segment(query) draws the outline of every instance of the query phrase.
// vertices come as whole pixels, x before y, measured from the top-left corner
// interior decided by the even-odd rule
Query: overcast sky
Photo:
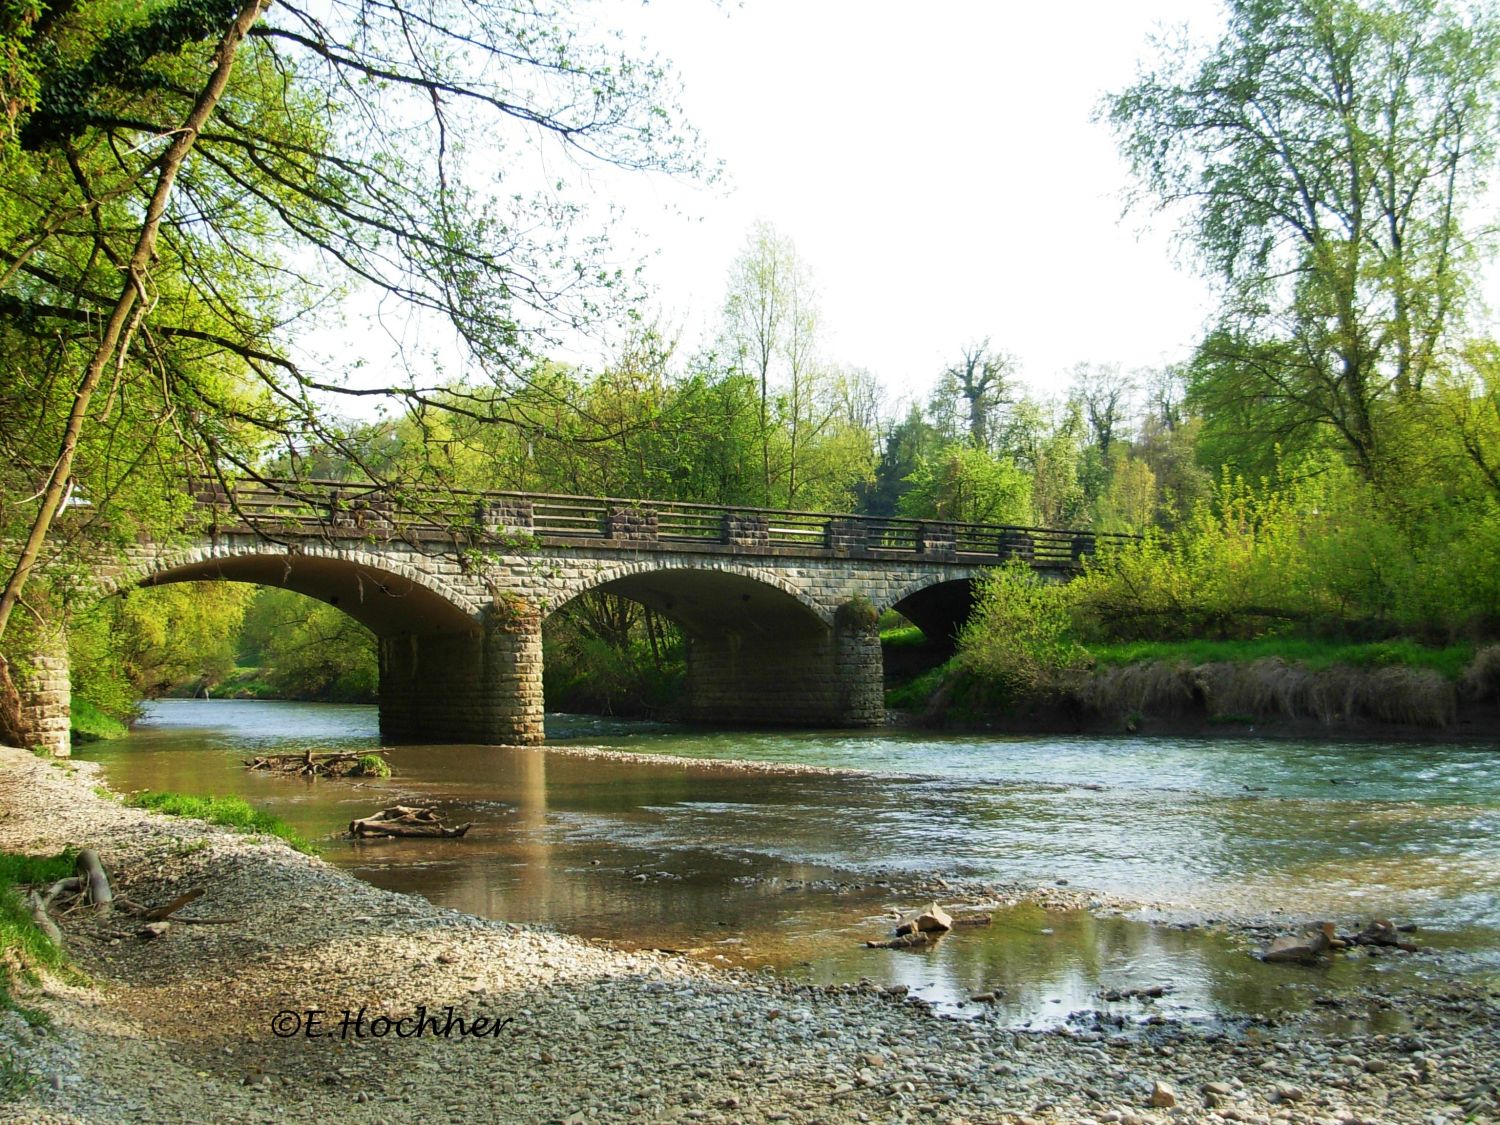
[[[922,393],[964,344],[985,337],[1019,358],[1024,376],[1044,393],[1064,387],[1068,368],[1083,361],[1146,366],[1185,358],[1208,313],[1208,289],[1174,254],[1168,228],[1141,232],[1143,216],[1120,220],[1126,173],[1107,128],[1090,120],[1102,94],[1128,85],[1154,31],[1187,22],[1198,36],[1213,35],[1222,19],[1212,0],[1086,0],[1065,6],[959,0],[927,4],[817,0],[747,0],[740,6],[669,0],[628,10],[628,27],[673,63],[684,84],[684,110],[729,174],[724,187],[683,193],[659,184],[636,184],[619,195],[631,225],[639,227],[665,315],[694,345],[717,319],[729,267],[755,219],[765,219],[790,238],[815,275],[824,315],[827,358],[873,371],[895,393]]]
[[[1122,211],[1129,177],[1109,129],[1092,119],[1103,95],[1129,86],[1143,60],[1155,57],[1149,38],[1186,26],[1196,41],[1216,39],[1224,20],[1218,0],[1080,0],[1063,7],[999,0],[938,0],[922,6],[888,0],[606,0],[598,9],[627,39],[668,60],[683,84],[683,111],[726,176],[711,188],[646,175],[547,163],[537,174],[577,173],[597,208],[623,212],[614,243],[622,267],[644,261],[660,318],[690,352],[713,337],[729,271],[753,224],[762,219],[790,238],[815,277],[823,316],[825,359],[874,372],[895,399],[921,399],[963,346],[986,338],[1018,359],[1022,377],[1041,395],[1061,393],[1079,362],[1151,367],[1187,359],[1210,314],[1211,292],[1175,243],[1169,218]],[[312,338],[338,367],[395,339],[431,341],[395,317],[374,333],[337,328]],[[592,342],[555,357],[596,369],[608,360],[607,346]],[[1500,272],[1489,270],[1489,304],[1500,307]],[[350,321],[373,320],[357,300],[344,303]]]

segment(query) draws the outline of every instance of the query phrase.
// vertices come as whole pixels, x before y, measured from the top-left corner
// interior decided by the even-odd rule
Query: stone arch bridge
[[[198,528],[174,543],[139,543],[101,573],[106,592],[184,581],[227,580],[285,587],[333,604],[370,628],[380,641],[380,733],[391,740],[525,745],[542,739],[542,620],[575,597],[592,590],[613,592],[644,604],[680,625],[688,639],[685,718],[731,725],[872,726],[883,722],[882,659],[875,618],[894,607],[940,644],[949,641],[972,607],[971,581],[985,569],[1015,557],[1061,579],[1114,537],[1060,530],[516,493],[389,492],[372,486],[325,482],[262,482],[253,486],[204,487],[195,496]],[[57,670],[27,698],[39,742],[66,752],[66,662],[60,692]]]

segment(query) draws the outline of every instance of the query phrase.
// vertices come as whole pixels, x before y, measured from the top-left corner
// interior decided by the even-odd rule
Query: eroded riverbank
[[[936,1019],[924,1005],[867,987],[817,987],[745,970],[718,970],[663,954],[621,952],[570,937],[439,909],[419,898],[380,891],[277,843],[132,810],[96,794],[93,766],[57,766],[10,749],[0,753],[0,847],[45,852],[70,843],[95,843],[124,893],[153,904],[196,885],[208,888],[194,912],[239,920],[223,926],[177,926],[157,941],[141,941],[120,919],[68,918],[70,950],[95,987],[52,986],[42,1004],[55,1026],[39,1036],[5,1018],[6,1049],[39,1083],[6,1113],[15,1120],[411,1120],[443,1113],[503,1121],[1044,1121],[1215,1120],[1311,1122],[1456,1120],[1497,1110],[1488,1082],[1500,1066],[1496,998],[1457,981],[1437,995],[1392,990],[1386,1001],[1409,1016],[1406,1032],[1318,1038],[1296,1018],[1235,1033],[1167,1021],[1127,1035],[1100,1027],[1049,1034],[1017,1032],[996,1021]],[[399,1019],[451,1007],[457,1014],[511,1021],[499,1039],[342,1034],[277,1038],[272,1026],[279,1013],[364,1011]],[[1174,1108],[1149,1106],[1156,1082],[1171,1087]]]

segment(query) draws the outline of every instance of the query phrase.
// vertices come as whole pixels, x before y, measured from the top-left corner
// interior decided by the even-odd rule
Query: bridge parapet
[[[826,557],[912,558],[972,565],[1016,558],[1044,570],[1076,570],[1090,558],[1135,540],[1134,536],[1067,529],[942,521],[637,499],[410,487],[392,488],[351,482],[268,480],[227,489],[217,485],[200,486],[194,494],[199,506],[209,512],[211,527],[275,534],[317,534],[452,541],[457,534],[480,545],[523,533],[556,545],[587,540],[665,551],[717,549],[750,554],[814,554]]]

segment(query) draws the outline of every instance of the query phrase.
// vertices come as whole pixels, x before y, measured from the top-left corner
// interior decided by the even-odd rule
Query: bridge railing
[[[1044,568],[1074,568],[1088,557],[1135,540],[1134,536],[1078,530],[829,513],[681,502],[499,491],[446,490],[427,487],[392,489],[372,484],[313,480],[236,484],[231,493],[214,484],[198,488],[195,498],[223,524],[224,516],[262,531],[453,538],[461,534],[480,540],[519,535],[668,548],[716,547],[734,550],[809,549],[854,557],[912,556],[965,562],[1019,559]]]

